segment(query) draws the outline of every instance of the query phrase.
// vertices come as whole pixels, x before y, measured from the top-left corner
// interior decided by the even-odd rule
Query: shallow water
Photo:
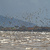
[[[0,50],[50,50],[50,32],[32,32],[24,31],[26,32],[14,31],[0,31]]]

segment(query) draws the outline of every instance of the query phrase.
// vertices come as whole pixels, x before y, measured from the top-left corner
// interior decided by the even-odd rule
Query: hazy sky
[[[43,26],[47,26],[47,22],[49,27],[50,25],[49,20],[43,19],[46,18],[50,19],[48,18],[50,18],[50,0],[0,0],[0,15],[6,16],[6,15],[10,17],[12,17],[12,16],[16,18],[16,16],[19,16],[17,18],[22,20],[30,22],[28,21],[30,20],[26,20],[22,18],[25,17],[26,17],[30,15],[30,13],[33,14],[30,18],[31,22],[36,24],[40,26],[43,25]],[[36,22],[35,18],[38,17],[39,16],[38,20],[36,21],[39,23],[34,23]],[[46,24],[43,24],[39,21],[41,20]],[[40,12],[39,14],[38,16],[38,12]],[[31,17],[32,17],[32,18],[31,19]]]

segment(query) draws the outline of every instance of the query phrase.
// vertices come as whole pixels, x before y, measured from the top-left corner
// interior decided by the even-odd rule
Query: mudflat
[[[50,50],[50,32],[32,32],[24,31],[26,32],[18,31],[0,31],[0,50]]]

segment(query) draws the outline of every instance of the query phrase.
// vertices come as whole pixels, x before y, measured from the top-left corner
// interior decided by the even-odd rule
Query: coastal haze
[[[24,31],[26,32],[20,31],[22,32],[18,31],[0,31],[0,50],[50,50],[50,32],[32,32]]]
[[[16,19],[18,19],[26,22],[30,22],[29,20],[30,18],[31,22],[32,23],[35,24],[39,26],[45,26],[50,27],[50,0],[39,0],[41,1],[37,0],[0,0],[0,15],[7,17],[11,17],[9,18],[14,17]],[[37,22],[36,24],[36,17],[38,17]],[[25,18],[27,18],[28,17],[27,21]],[[42,22],[40,22],[41,19]],[[44,23],[45,24],[42,23],[43,21]],[[24,18],[23,19],[23,17],[24,17]],[[2,21],[2,20],[1,19],[1,21]]]
[[[50,0],[0,0],[0,50],[50,50]]]

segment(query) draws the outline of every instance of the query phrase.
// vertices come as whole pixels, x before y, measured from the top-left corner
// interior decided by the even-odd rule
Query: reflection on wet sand
[[[26,32],[13,31],[0,31],[0,49],[3,50],[7,50],[5,49],[10,50],[50,50],[50,32],[30,32],[26,31],[28,32],[24,31]]]

